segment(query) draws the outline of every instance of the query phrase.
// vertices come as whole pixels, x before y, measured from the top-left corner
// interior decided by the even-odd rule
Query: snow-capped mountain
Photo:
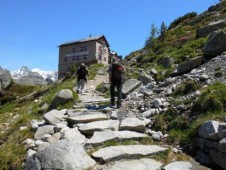
[[[32,74],[32,72],[28,67],[24,66],[22,66],[19,70],[13,71],[10,72],[13,79],[18,79],[24,76],[28,76],[28,75]]]
[[[32,72],[35,72],[42,76],[45,80],[49,80],[49,79],[53,81],[56,81],[58,78],[58,72],[56,71],[44,71],[37,68],[33,69],[32,68]]]
[[[13,71],[11,71],[11,75],[13,79],[20,79],[21,77],[30,76],[39,77],[39,76],[43,78],[44,80],[48,82],[52,81],[53,82],[57,80],[58,75],[57,71],[44,71],[37,68],[33,69],[32,70],[25,66],[22,66],[19,70]]]

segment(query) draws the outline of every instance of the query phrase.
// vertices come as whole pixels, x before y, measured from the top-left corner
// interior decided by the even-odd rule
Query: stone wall
[[[211,120],[209,120],[201,125],[199,128],[198,133],[199,136],[196,141],[196,145],[198,146],[197,154],[200,162],[207,165],[212,166],[215,164],[219,166],[224,169],[226,169],[226,123],[221,123],[217,121]]]

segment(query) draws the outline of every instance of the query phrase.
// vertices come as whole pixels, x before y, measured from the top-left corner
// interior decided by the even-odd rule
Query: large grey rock
[[[79,132],[77,126],[76,128],[70,129],[66,129],[66,130],[62,132],[62,139],[66,139],[70,141],[73,141],[77,143],[82,143],[86,142],[87,138],[86,140],[86,137]]]
[[[164,65],[162,66],[166,68],[170,67],[173,62],[173,59],[168,57],[163,57],[160,61],[159,63],[162,65]]]
[[[226,45],[225,47],[226,41],[226,33],[224,31],[220,30],[221,31],[215,31],[210,35],[206,44],[203,49],[203,51],[204,55],[205,55],[209,56],[214,57],[221,54],[222,52],[226,51]]]
[[[121,130],[127,130],[139,132],[144,132],[145,128],[145,123],[139,119],[137,118],[127,118],[123,120],[122,121],[119,128]]]
[[[146,158],[142,158],[144,159],[140,159],[124,161],[116,162],[113,166],[108,169],[110,170],[161,170],[161,166],[163,165],[162,163],[152,159]]]
[[[226,154],[226,138],[223,139],[219,141],[218,150]]]
[[[39,127],[38,128],[34,136],[35,139],[37,140],[42,139],[43,136],[47,134],[51,134],[50,135],[54,134],[54,126],[50,125],[47,125]]]
[[[134,79],[130,79],[128,80],[123,84],[122,91],[123,98],[127,98],[125,97],[130,93],[134,91],[139,91],[140,87],[142,86],[142,82],[138,80]]]
[[[59,104],[63,104],[67,102],[72,99],[73,99],[73,94],[71,90],[69,89],[63,89],[59,91],[55,96],[52,102],[51,103],[51,108],[53,108],[59,105]]]
[[[226,154],[222,152],[221,152],[211,149],[209,154],[213,161],[214,162],[218,165],[224,169],[226,169],[226,160],[225,162],[226,158]]]
[[[148,135],[136,132],[126,131],[118,131],[106,130],[104,131],[98,132],[94,132],[94,134],[91,139],[88,140],[85,145],[88,146],[93,146],[103,144],[105,142],[113,140],[117,141],[122,140],[128,139],[133,140],[145,138],[149,137],[148,136]]]
[[[182,161],[176,161],[171,163],[170,163],[163,168],[166,170],[191,170],[192,168],[192,164],[190,162]]]
[[[118,130],[119,128],[119,120],[105,120],[101,121],[97,121],[89,123],[78,125],[79,126],[79,130],[83,133],[88,134],[92,134],[96,131],[101,131],[109,129],[112,130]]]
[[[47,142],[49,142],[51,144],[55,142],[60,140],[61,138],[61,133],[59,132],[57,133],[56,133],[47,138]]]
[[[67,119],[70,126],[73,126],[74,124],[83,123],[87,123],[97,121],[106,120],[108,119],[108,115],[101,112],[80,112],[82,113],[75,116],[69,117],[67,118],[69,119]]]
[[[218,135],[220,139],[225,138],[226,136],[226,123],[220,123],[218,129]]]
[[[149,156],[166,150],[167,148],[162,147],[155,145],[128,145],[124,146],[112,146],[104,148],[101,149],[93,153],[92,156],[96,158],[97,159],[103,160],[105,162],[115,161],[116,160],[128,158],[132,158],[142,156]]]
[[[0,92],[5,88],[7,88],[12,80],[12,79],[11,75],[9,71],[2,68],[1,67],[0,65]]]
[[[31,157],[26,160],[25,167],[26,170],[31,170],[52,169],[73,170],[79,170],[86,169],[95,165],[95,161],[88,156],[84,150],[82,145],[78,143],[71,141],[64,140],[60,140],[60,141],[54,143],[44,150],[38,152]]]
[[[195,68],[199,67],[201,65],[202,57],[197,57],[195,58],[194,58],[184,62],[177,67],[177,74],[180,74],[178,75],[189,72]]]
[[[199,128],[198,131],[199,136],[206,139],[211,139],[211,138],[213,134],[217,134],[218,132],[219,122],[211,120],[209,121],[204,122]]]
[[[43,118],[48,124],[53,125],[57,125],[55,124],[60,123],[64,121],[64,113],[60,111],[56,110],[52,110],[48,112],[43,115]]]
[[[198,29],[197,33],[197,37],[199,38],[202,37],[206,37],[206,36],[214,31],[221,29],[225,27],[226,27],[226,20],[218,20],[220,21],[212,22],[209,24],[199,29]]]
[[[139,76],[138,80],[142,82],[144,85],[149,83],[153,81],[154,79],[149,75],[145,73],[147,72],[142,71]]]

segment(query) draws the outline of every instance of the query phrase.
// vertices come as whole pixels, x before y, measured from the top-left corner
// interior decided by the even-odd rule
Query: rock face
[[[197,38],[204,37],[205,37],[209,34],[215,31],[223,28],[226,27],[226,20],[218,20],[220,21],[212,22],[209,24],[199,29],[198,28],[197,34]]]
[[[39,152],[38,152],[28,159],[26,161],[26,165],[25,169],[27,170],[54,169],[61,169],[65,170],[80,169],[85,169],[95,165],[95,161],[88,156],[84,150],[81,144],[76,143],[76,142],[64,140],[60,140],[60,141],[54,143],[44,150]]]
[[[226,45],[225,47],[226,41],[226,33],[224,31],[220,30],[221,31],[216,31],[212,33],[209,37],[207,42],[203,49],[203,51],[204,55],[212,57],[214,57],[218,55],[219,55],[225,51],[226,51]]]
[[[11,76],[9,71],[4,69],[0,67],[0,92],[5,88],[7,88],[12,80]]]

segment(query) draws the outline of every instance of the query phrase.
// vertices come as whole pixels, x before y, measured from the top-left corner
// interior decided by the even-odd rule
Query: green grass
[[[62,83],[58,84],[49,85],[48,90],[41,91],[46,88],[40,88],[40,94],[35,98],[31,100],[23,101],[19,102],[13,101],[0,106],[0,124],[5,123],[9,123],[9,129],[0,128],[1,133],[0,134],[0,140],[4,142],[0,147],[0,167],[3,169],[22,169],[22,164],[26,156],[26,151],[22,143],[22,142],[28,138],[33,138],[34,132],[30,130],[30,123],[32,119],[41,120],[43,114],[39,114],[40,107],[45,103],[50,103],[53,98],[58,91],[65,88],[72,90],[75,84],[75,78],[71,78],[67,79]],[[67,103],[63,105],[59,105],[57,109],[66,108],[71,108],[74,102],[78,101],[78,96],[74,93],[74,100]],[[21,126],[27,126],[29,129],[21,131],[19,130]],[[41,97],[41,102],[34,102],[35,99],[40,99]],[[15,117],[17,114],[18,116],[15,120]]]
[[[102,68],[105,66],[103,64],[99,63],[97,64],[93,64],[88,68],[89,72],[88,80],[90,80],[94,79],[97,74],[98,69]]]
[[[193,80],[187,80],[186,82],[182,82],[176,89],[173,93],[172,96],[175,97],[183,96],[193,92],[201,88],[201,87],[198,83]]]

